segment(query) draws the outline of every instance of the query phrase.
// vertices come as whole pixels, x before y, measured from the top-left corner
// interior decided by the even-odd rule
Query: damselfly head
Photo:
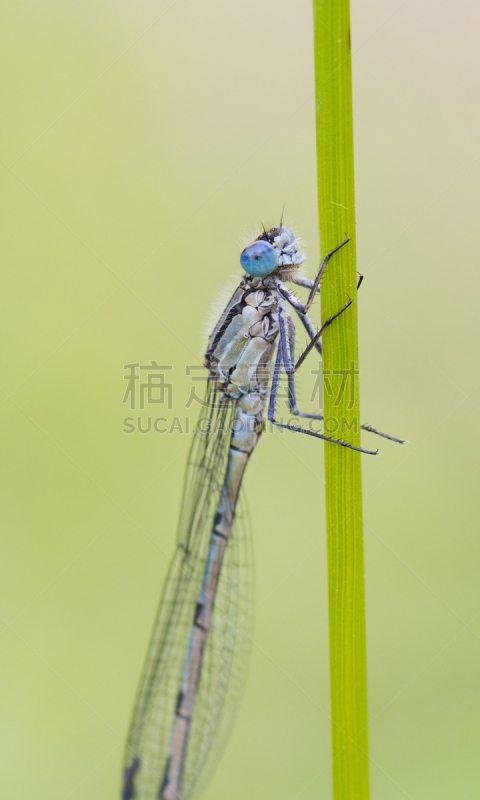
[[[242,268],[253,277],[265,278],[276,270],[283,272],[286,268],[290,270],[302,264],[304,258],[298,247],[295,237],[291,230],[282,224],[260,234],[255,241],[248,245],[241,253],[240,260]]]

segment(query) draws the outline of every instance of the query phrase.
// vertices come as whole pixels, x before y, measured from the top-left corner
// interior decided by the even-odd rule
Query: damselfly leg
[[[295,357],[295,331],[293,327],[285,328],[286,339],[284,367],[287,375],[288,385],[288,403],[290,412],[296,416],[311,419],[324,420],[324,415],[307,412],[301,412],[298,407],[296,392],[295,372],[299,365],[306,355],[308,351],[312,349],[312,344],[315,343],[315,348],[320,342],[320,336],[325,327],[325,324],[319,333],[316,332],[309,318],[307,317],[309,324],[313,329],[313,334],[309,328],[305,326],[308,333],[311,338],[311,344],[306,349],[294,368],[293,364]],[[406,440],[401,439],[382,432],[367,424],[362,424],[360,429],[370,432],[397,443],[404,444]],[[307,315],[298,314],[299,318],[303,321]],[[328,325],[345,307],[328,321]]]
[[[307,313],[303,314],[296,309],[295,310],[298,316],[311,340],[315,338],[317,334],[317,330],[310,319]],[[322,343],[319,337],[315,342],[315,348],[320,355],[322,355]]]
[[[329,325],[353,303],[350,297],[345,305],[338,311],[326,320],[302,353],[295,364],[291,369],[291,373],[295,373],[316,344],[320,339],[322,334]]]
[[[274,371],[271,387],[268,411],[268,420],[277,426],[295,432],[299,432],[337,444],[363,453],[376,455],[379,451],[371,451],[357,447],[343,440],[324,435],[318,432],[309,430],[286,423],[282,423],[276,419],[276,412],[282,365],[286,368],[286,364],[290,365],[289,343],[285,320],[280,312],[279,317],[279,338],[277,354],[275,362]],[[320,335],[327,326],[333,322],[336,317],[348,308],[352,301],[350,299],[347,304],[328,320],[323,324]],[[293,377],[295,370],[304,359],[306,353],[304,352],[297,363],[290,373]],[[315,345],[311,343],[308,352]]]
[[[295,280],[297,284],[310,289],[309,296],[306,304],[301,303],[283,284],[279,289],[287,301],[293,307],[309,336],[311,341],[294,365],[295,357],[295,334],[293,330],[289,332],[288,340],[285,344],[285,355],[284,364],[286,373],[288,377],[288,388],[289,410],[298,417],[323,420],[325,415],[302,412],[298,408],[294,374],[309,353],[314,348],[322,355],[322,348],[321,336],[327,326],[352,303],[350,297],[348,303],[325,322],[321,329],[317,332],[307,313],[315,294],[319,290],[321,278],[332,255],[349,241],[348,237],[341,244],[328,253],[321,265],[315,281],[304,279]],[[360,426],[362,430],[373,433],[389,440],[402,444],[406,441],[382,432],[366,424]],[[365,276],[358,272],[357,292],[361,285]]]

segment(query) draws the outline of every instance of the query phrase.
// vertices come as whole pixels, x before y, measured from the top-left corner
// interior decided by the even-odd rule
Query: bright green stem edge
[[[322,282],[321,291],[323,321],[340,309],[350,296],[354,302],[325,332],[323,339],[324,399],[325,429],[333,438],[342,439],[358,446],[360,442],[360,427],[356,285],[357,281],[356,260],[352,93],[349,0],[314,0],[314,36],[318,201],[321,249],[324,256],[348,236],[352,240],[331,259]],[[334,800],[368,800],[369,794],[364,568],[362,507],[361,458],[373,458],[334,444],[325,443],[326,518],[327,536],[333,790]]]

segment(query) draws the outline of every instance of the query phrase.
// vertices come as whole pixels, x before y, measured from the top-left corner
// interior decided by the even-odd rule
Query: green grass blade
[[[354,304],[327,329],[323,337],[324,355],[324,404],[327,433],[358,446],[360,441],[356,283],[355,222],[353,134],[349,1],[345,0],[314,0],[315,68],[319,222],[322,253],[326,254],[349,235],[352,241],[339,251],[329,263],[321,287],[323,321],[343,306],[349,294]],[[333,785],[335,800],[368,800],[369,795],[363,537],[362,514],[361,458],[372,458],[328,442],[325,446],[325,465],[330,645]]]

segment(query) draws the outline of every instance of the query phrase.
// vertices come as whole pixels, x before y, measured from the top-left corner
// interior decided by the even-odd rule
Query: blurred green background
[[[192,383],[184,368],[201,362],[204,322],[218,289],[240,274],[238,257],[244,231],[276,222],[286,201],[285,219],[305,238],[311,275],[318,264],[311,3],[203,1],[19,0],[4,7],[1,43],[3,127],[0,131],[2,246],[2,540],[0,567],[0,794],[13,800],[113,800],[119,797],[122,744],[164,574],[173,545],[189,436],[185,433],[122,433],[124,416],[196,418],[198,407],[184,409]],[[378,459],[364,457],[367,616],[372,799],[376,800],[478,798],[480,727],[479,437],[478,218],[480,201],[478,3],[354,0],[352,8],[359,268],[366,276],[359,298],[363,421],[412,440],[403,448],[384,442]],[[254,527],[256,564],[254,644],[246,692],[224,755],[204,795],[207,800],[310,800],[331,797],[324,504],[322,447],[309,438],[267,432],[248,470],[246,486]],[[124,363],[172,365],[173,409],[157,406],[133,413],[124,403]],[[316,358],[302,376],[301,400],[309,404]]]

